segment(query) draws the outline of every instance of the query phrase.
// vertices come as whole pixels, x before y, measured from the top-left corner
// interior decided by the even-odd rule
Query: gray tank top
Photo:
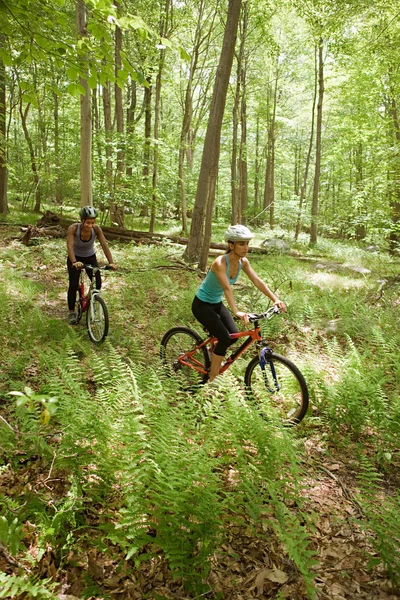
[[[91,256],[95,253],[94,246],[94,242],[97,236],[93,228],[91,234],[91,238],[87,241],[81,240],[81,223],[79,223],[76,232],[74,242],[74,250],[75,256],[83,257],[87,257]]]

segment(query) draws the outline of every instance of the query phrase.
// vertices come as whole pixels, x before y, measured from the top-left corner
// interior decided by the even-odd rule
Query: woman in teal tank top
[[[204,280],[197,291],[192,306],[192,312],[196,318],[218,341],[211,358],[211,367],[208,381],[212,382],[218,374],[227,349],[232,342],[230,334],[238,331],[231,314],[221,301],[225,297],[233,314],[245,323],[249,322],[248,313],[238,310],[231,286],[236,282],[241,271],[245,273],[256,287],[284,312],[286,312],[286,306],[268,287],[259,277],[252,268],[246,256],[249,248],[249,242],[253,236],[249,229],[242,225],[235,225],[228,228],[225,234],[225,240],[228,244],[228,250],[226,254],[218,257],[212,264]]]

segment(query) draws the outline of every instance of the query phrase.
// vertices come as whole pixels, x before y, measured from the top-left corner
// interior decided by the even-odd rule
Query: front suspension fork
[[[262,347],[259,351],[259,357],[260,365],[263,375],[264,383],[266,388],[270,393],[274,393],[280,390],[280,388],[276,373],[275,367],[273,361],[268,359],[268,356],[272,354],[271,348],[266,347]],[[266,368],[267,364],[268,364],[272,377],[274,388],[270,387],[268,380],[268,376]]]

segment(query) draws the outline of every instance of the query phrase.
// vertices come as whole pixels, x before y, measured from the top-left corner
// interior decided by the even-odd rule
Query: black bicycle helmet
[[[97,216],[97,211],[93,206],[89,205],[82,207],[79,213],[81,219],[94,218],[94,220]]]

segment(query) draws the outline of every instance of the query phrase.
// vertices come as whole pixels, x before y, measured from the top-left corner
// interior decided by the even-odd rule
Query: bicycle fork
[[[271,354],[271,349],[267,347],[263,347],[259,352],[259,356],[260,366],[262,371],[264,382],[266,388],[270,393],[274,393],[280,390],[280,386],[277,377],[275,367],[273,361],[269,360],[265,356]],[[270,387],[268,380],[268,375],[266,369],[267,362],[272,376],[274,388]]]

